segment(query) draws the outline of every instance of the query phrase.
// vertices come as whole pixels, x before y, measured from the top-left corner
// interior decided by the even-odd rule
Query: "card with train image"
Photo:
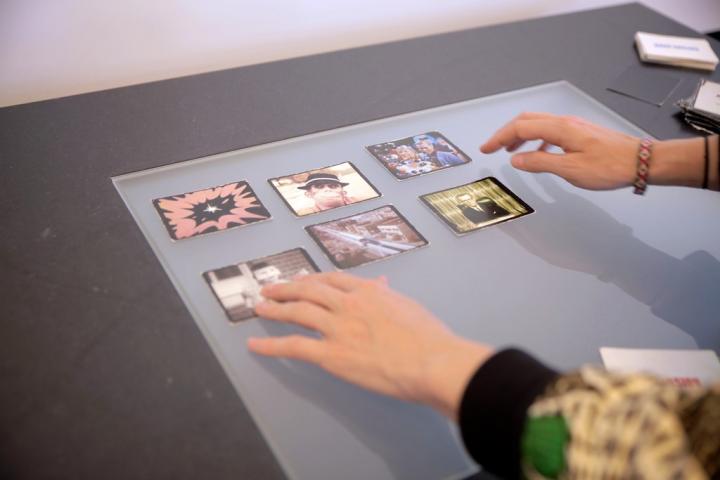
[[[428,241],[400,214],[394,206],[387,205],[372,210],[335,220],[305,227],[307,231],[337,268],[342,269],[352,268],[372,262],[408,252],[427,245]]]

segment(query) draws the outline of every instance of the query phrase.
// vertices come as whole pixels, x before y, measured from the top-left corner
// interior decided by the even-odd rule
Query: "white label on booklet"
[[[672,350],[636,349],[601,347],[600,352],[605,366],[608,370],[623,373],[648,373],[668,380],[680,386],[689,387],[701,385],[708,386],[720,381],[720,362],[714,351],[708,350]]]
[[[636,32],[636,39],[641,43],[645,54],[649,57],[694,61],[706,63],[717,64],[718,58],[707,40],[703,38],[682,37],[653,34],[642,32]]]

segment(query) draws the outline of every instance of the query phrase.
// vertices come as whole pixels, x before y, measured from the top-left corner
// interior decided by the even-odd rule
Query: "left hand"
[[[636,174],[637,155],[640,139],[593,124],[577,117],[561,116],[545,113],[524,112],[494,133],[480,148],[481,152],[488,154],[504,148],[509,152],[514,152],[528,141],[539,140],[543,142],[537,151],[516,153],[511,157],[511,164],[517,169],[535,173],[548,172],[559,176],[575,186],[591,190],[607,190],[625,187],[632,184]],[[545,150],[552,145],[560,147],[564,153],[550,153]]]
[[[269,285],[263,288],[262,294],[268,301],[256,305],[256,312],[263,318],[296,324],[320,332],[323,338],[315,339],[300,335],[275,338],[250,338],[247,345],[251,351],[262,355],[291,358],[310,362],[343,379],[373,391],[402,399],[430,405],[452,418],[456,417],[462,395],[471,376],[492,351],[489,347],[457,337],[429,312],[416,302],[391,290],[384,279],[368,280],[337,272],[308,275],[290,283]]]

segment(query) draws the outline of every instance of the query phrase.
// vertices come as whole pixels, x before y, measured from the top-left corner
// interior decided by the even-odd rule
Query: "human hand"
[[[373,391],[405,400],[428,404],[454,419],[466,386],[475,370],[492,354],[491,348],[457,337],[428,311],[414,301],[390,289],[384,279],[369,280],[337,272],[306,275],[290,283],[267,285],[261,292],[268,301],[258,304],[255,310],[262,318],[295,324],[322,333],[320,340],[300,335],[272,338],[250,338],[247,345],[252,352],[267,356],[291,358],[312,363],[345,380]]]
[[[537,151],[516,153],[510,160],[515,168],[530,172],[548,172],[560,176],[575,186],[592,190],[607,190],[620,188],[631,185],[634,181],[636,169],[636,158],[639,146],[638,138],[598,126],[579,118],[542,113],[523,113],[497,131],[480,149],[484,154],[493,153],[504,147],[509,152],[514,152],[527,141],[542,140],[542,145]],[[562,148],[563,153],[552,153],[545,151],[551,144]]]

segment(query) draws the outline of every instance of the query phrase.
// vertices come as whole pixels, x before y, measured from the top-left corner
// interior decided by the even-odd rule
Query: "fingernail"
[[[259,347],[260,347],[262,339],[254,337],[251,337],[247,339],[246,344],[247,348],[252,352],[256,352]]]
[[[525,163],[525,158],[521,155],[514,155],[511,160],[511,164],[515,167],[521,168],[524,167]]]

